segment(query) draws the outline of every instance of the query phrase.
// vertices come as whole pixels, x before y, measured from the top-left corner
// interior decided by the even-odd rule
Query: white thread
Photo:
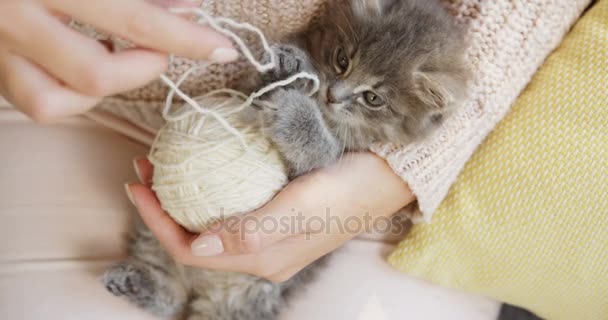
[[[153,143],[149,157],[155,168],[153,187],[163,207],[176,221],[189,230],[195,232],[203,230],[208,224],[221,216],[227,216],[254,210],[269,201],[287,182],[287,175],[279,153],[261,131],[257,123],[245,123],[241,118],[256,99],[273,90],[303,80],[312,82],[311,96],[319,90],[319,79],[313,74],[301,72],[281,81],[274,82],[249,95],[227,88],[215,90],[203,95],[192,98],[178,88],[196,69],[208,67],[210,63],[205,62],[189,69],[174,82],[163,74],[159,78],[170,88],[162,114],[167,123],[159,132]],[[248,62],[252,64],[258,72],[266,72],[275,67],[276,57],[261,31],[247,23],[240,23],[224,18],[213,18],[200,9],[179,8],[171,10],[176,13],[192,13],[198,16],[198,22],[203,23],[233,40]],[[256,60],[241,38],[221,25],[253,32],[258,35],[266,53],[270,55],[270,61],[264,64]],[[171,111],[175,94],[186,103],[175,111]]]

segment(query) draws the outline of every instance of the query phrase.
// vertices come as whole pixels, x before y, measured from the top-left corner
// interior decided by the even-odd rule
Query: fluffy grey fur
[[[321,260],[300,272],[286,282],[277,284],[255,276],[230,272],[216,271],[178,265],[164,250],[141,220],[137,218],[130,236],[129,256],[127,260],[114,265],[103,274],[102,281],[110,292],[117,296],[122,296],[134,304],[156,315],[164,317],[180,315],[185,315],[187,320],[255,320],[274,319],[280,309],[285,303],[285,298],[295,289],[311,279],[315,271],[321,264]]]
[[[277,108],[267,108],[264,116],[269,135],[279,148],[292,170],[292,175],[296,176],[334,162],[345,151],[360,151],[368,149],[373,142],[390,142],[398,144],[407,144],[427,136],[458,106],[465,95],[469,72],[464,56],[466,45],[463,31],[436,1],[418,0],[338,0],[330,4],[327,15],[309,29],[292,37],[287,44],[275,45],[274,50],[278,58],[278,68],[263,77],[266,82],[280,80],[300,71],[308,71],[317,74],[321,80],[321,89],[315,97],[308,97],[302,89],[292,88],[272,94],[267,98]]]
[[[402,0],[336,0],[328,6],[327,15],[307,30],[273,47],[278,58],[279,66],[259,79],[258,86],[287,77],[302,70],[316,73],[321,80],[321,91],[311,98],[296,86],[275,91],[264,98],[266,107],[260,112],[264,129],[282,153],[293,177],[330,164],[337,160],[343,152],[367,149],[373,142],[389,142],[406,144],[425,136],[438,126],[463,97],[468,73],[462,56],[465,48],[462,32],[434,1]],[[137,220],[131,238],[129,259],[108,269],[102,280],[109,291],[118,296],[122,296],[140,307],[160,316],[184,315],[190,320],[257,320],[274,319],[285,302],[285,297],[309,279],[318,265],[318,261],[284,283],[277,284],[249,275],[192,268],[176,264],[162,248],[142,222]]]

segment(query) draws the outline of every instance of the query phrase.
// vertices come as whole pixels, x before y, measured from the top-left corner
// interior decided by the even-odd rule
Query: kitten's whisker
[[[340,169],[343,165],[343,161],[344,151],[346,143],[346,139],[345,134],[346,134],[345,127],[341,125],[340,124],[338,128],[336,131],[338,132],[338,136],[341,141],[340,143],[342,144],[341,150],[338,158],[338,168]]]
[[[340,27],[337,23],[333,22],[333,24],[337,27],[340,32],[341,30],[341,32],[345,38],[349,38],[348,34],[343,30],[344,29]]]
[[[361,41],[360,40],[353,27],[351,21],[350,23],[350,19],[348,18],[343,10],[339,10],[345,19],[347,25],[351,31],[352,35],[352,36],[357,43]]]
[[[342,139],[343,140],[343,144],[340,156],[341,159],[344,155],[347,144],[347,140],[348,128],[347,126],[343,126],[344,131]]]
[[[346,125],[343,126],[344,131],[343,138],[342,136],[343,144],[343,145],[341,153],[340,158],[343,158],[346,152],[347,147],[349,143],[348,141],[350,138],[349,129],[350,128]]]
[[[342,153],[343,153],[342,156],[344,156],[351,144],[351,139],[352,141],[353,137],[350,131],[350,127],[349,126],[345,126],[345,137],[346,135],[344,146]]]
[[[348,143],[346,147],[344,148],[347,149],[351,146],[353,141],[354,141],[354,138],[349,129],[351,128],[347,128],[347,137],[348,135],[347,143]]]

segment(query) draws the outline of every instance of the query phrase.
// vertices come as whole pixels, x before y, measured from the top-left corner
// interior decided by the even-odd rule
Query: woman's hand
[[[179,263],[206,268],[248,273],[279,282],[287,279],[317,259],[334,250],[366,229],[374,227],[385,229],[389,227],[389,216],[415,199],[402,179],[395,175],[385,161],[370,153],[348,154],[335,166],[316,171],[294,180],[271,201],[260,209],[245,215],[226,219],[223,223],[210,227],[208,232],[198,235],[190,234],[173,221],[162,209],[150,186],[153,168],[147,160],[135,160],[136,170],[143,184],[127,184],[127,192],[144,221],[166,249]]]
[[[139,87],[158,77],[166,67],[169,53],[195,59],[208,59],[220,62],[235,60],[238,54],[227,39],[208,28],[196,24],[169,12],[161,7],[186,6],[197,7],[201,0],[88,0],[2,0],[0,4],[0,94],[33,119],[44,123],[59,118],[84,112],[97,103],[102,97]],[[130,41],[138,47],[120,52],[110,52],[104,45],[73,30],[67,26],[68,17],[72,17]]]

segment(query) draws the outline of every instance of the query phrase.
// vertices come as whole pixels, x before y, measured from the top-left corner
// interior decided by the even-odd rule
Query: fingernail
[[[199,0],[147,0],[147,1],[165,8],[182,7],[199,7],[203,1]]]
[[[239,55],[238,51],[232,48],[218,48],[213,51],[209,57],[209,60],[213,62],[221,63],[225,63],[230,62],[236,60],[239,56]]]
[[[202,1],[200,0],[169,0],[171,1],[173,5],[200,5]]]
[[[145,183],[142,178],[138,164],[138,162],[140,159],[141,158],[137,158],[133,159],[133,164],[134,170],[139,182],[141,183]]]
[[[134,205],[136,205],[134,199],[133,195],[130,188],[130,184],[128,183],[127,183],[123,186],[125,187],[125,191],[130,202]]]
[[[221,240],[219,236],[215,235],[208,235],[197,238],[192,244],[191,248],[193,255],[198,256],[204,257],[211,256],[215,256],[220,254],[224,252],[224,247]]]

